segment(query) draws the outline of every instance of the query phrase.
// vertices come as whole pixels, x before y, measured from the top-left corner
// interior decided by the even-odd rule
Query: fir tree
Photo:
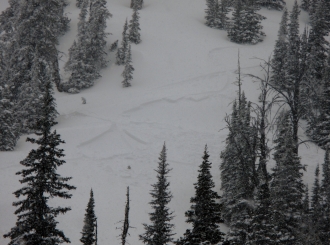
[[[130,21],[129,28],[129,32],[128,37],[129,35],[129,41],[133,43],[138,44],[141,42],[140,33],[138,32],[142,29],[140,29],[139,18],[140,18],[139,16],[138,9],[135,4],[134,10],[133,8],[133,13],[132,18]]]
[[[301,172],[304,168],[301,164],[298,156],[295,151],[296,145],[291,136],[292,134],[292,126],[289,119],[289,114],[287,113],[280,118],[280,122],[278,126],[278,134],[276,140],[273,142],[276,144],[275,148],[274,159],[276,164],[273,170],[273,179],[270,187],[272,203],[273,220],[277,236],[277,244],[296,244],[299,239],[300,227],[300,223],[302,219],[303,205],[302,199],[304,192],[304,186],[302,182],[302,177],[303,173]]]
[[[227,15],[229,12],[228,4],[228,0],[220,0],[220,2],[217,2],[217,6],[216,4],[217,10],[217,17],[215,23],[216,21],[216,28],[221,29],[219,30],[224,30],[226,29],[228,25],[229,17],[227,17]]]
[[[90,198],[87,206],[85,215],[84,220],[84,224],[82,232],[81,231],[82,236],[80,240],[84,245],[94,245],[96,240],[96,218],[94,210],[95,204],[93,193],[92,189],[90,192]]]
[[[265,18],[256,12],[258,8],[254,1],[255,0],[251,0],[246,3],[243,3],[242,0],[237,0],[234,8],[233,17],[232,22],[233,20],[233,24],[228,31],[228,36],[232,42],[240,43],[241,44],[246,43],[255,44],[262,41],[265,34],[261,31],[262,27],[260,23]]]
[[[106,21],[112,16],[108,10],[106,6],[107,0],[92,0],[90,8],[90,13],[88,23],[88,29],[90,41],[88,44],[87,54],[88,64],[91,65],[91,64],[96,68],[96,72],[99,72],[100,69],[106,67],[107,62],[105,59],[106,54],[105,50],[106,44],[106,38],[108,34],[105,32],[106,26]]]
[[[134,69],[131,63],[132,63],[131,52],[131,46],[129,43],[128,51],[126,56],[125,67],[123,72],[122,75],[124,78],[123,82],[122,80],[123,87],[129,87],[131,86],[131,82],[133,78],[132,74],[134,70]]]
[[[116,64],[119,65],[125,65],[126,57],[129,44],[128,26],[127,19],[126,19],[123,30],[122,37],[121,47],[117,49],[116,60]]]
[[[9,151],[14,150],[14,148],[19,137],[20,129],[19,125],[16,118],[15,117],[13,109],[14,109],[14,105],[11,101],[10,89],[9,86],[5,85],[0,91],[1,92],[0,103],[0,151]]]
[[[169,243],[173,241],[172,236],[175,234],[171,232],[175,226],[169,222],[173,219],[172,213],[167,206],[172,199],[172,195],[168,188],[170,184],[167,179],[169,172],[170,172],[169,165],[167,162],[167,158],[166,147],[164,143],[159,159],[158,168],[155,170],[157,174],[157,183],[152,185],[153,189],[150,193],[153,199],[150,203],[154,212],[150,213],[149,212],[151,224],[143,224],[145,229],[145,233],[140,236],[140,240],[142,240],[144,244],[151,245],[164,245]]]
[[[329,245],[330,243],[330,159],[329,155],[330,151],[327,147],[325,154],[324,162],[322,165],[323,174],[323,178],[321,184],[321,193],[323,205],[323,216],[324,220],[320,224],[322,225],[319,232],[319,236],[321,240],[324,245]]]
[[[206,0],[206,3],[207,9],[205,10],[206,16],[205,15],[206,22],[205,24],[210,27],[212,28],[216,28],[217,26],[217,19],[218,11],[217,13],[218,4],[218,0]]]
[[[143,5],[143,0],[131,0],[130,7],[130,8],[134,9],[135,7],[137,10],[141,10]]]
[[[256,196],[255,201],[255,207],[253,216],[251,222],[251,231],[248,236],[248,240],[246,245],[276,245],[276,233],[274,225],[272,221],[272,210],[271,208],[272,200],[270,197],[270,193],[268,181],[262,181],[258,187]]]
[[[270,0],[260,0],[259,3],[260,5],[269,9],[281,10],[286,7],[285,6],[286,2],[283,0],[274,0],[276,1]]]
[[[118,45],[118,40],[117,40],[113,43],[112,43],[109,49],[110,52],[113,52],[117,49]]]
[[[301,5],[300,7],[302,7],[300,8],[308,12],[309,10],[310,4],[310,0],[302,0]]]
[[[273,73],[272,80],[275,85],[280,88],[284,86],[283,84],[284,82],[283,80],[285,76],[285,70],[286,58],[288,46],[288,40],[287,42],[288,34],[288,12],[286,8],[285,7],[282,17],[279,30],[278,33],[278,38],[276,41],[273,53],[273,56],[271,61]]]
[[[43,97],[42,114],[38,121],[38,131],[36,134],[41,137],[39,139],[27,138],[27,141],[39,145],[38,149],[33,149],[24,160],[20,162],[25,168],[15,174],[22,176],[21,183],[26,185],[13,193],[17,198],[26,197],[26,198],[13,203],[14,206],[19,208],[14,212],[17,216],[16,226],[13,227],[10,232],[3,236],[12,240],[8,245],[21,244],[29,245],[50,244],[58,244],[70,241],[61,230],[56,228],[58,222],[54,219],[60,214],[64,214],[71,209],[68,207],[58,207],[54,208],[49,206],[48,202],[50,198],[58,197],[63,198],[72,198],[68,191],[76,188],[66,183],[72,177],[62,177],[56,172],[57,168],[64,164],[66,161],[59,159],[64,156],[63,151],[57,147],[64,142],[55,131],[51,132],[51,127],[56,124],[52,116],[55,110],[55,102],[52,93],[52,86],[50,81],[44,81],[45,90],[46,92]]]
[[[322,94],[320,97],[320,104],[318,108],[320,114],[315,118],[310,118],[307,132],[314,142],[322,148],[325,149],[327,148],[330,141],[329,137],[330,133],[330,98],[329,100],[330,92],[330,66],[329,64],[330,60],[330,56],[329,56],[327,65],[325,71],[323,75],[322,90]]]
[[[81,8],[82,4],[83,4],[84,0],[76,0],[76,7]]]
[[[319,167],[318,165],[315,171],[315,179],[313,187],[313,192],[311,200],[311,215],[312,225],[317,234],[320,229],[321,231],[321,227],[324,222],[323,213],[321,190],[320,182],[319,177]]]
[[[220,230],[219,223],[222,223],[221,214],[221,205],[215,201],[221,197],[215,192],[211,189],[215,186],[210,172],[211,164],[208,159],[209,155],[207,150],[207,146],[205,146],[203,161],[199,168],[198,172],[199,172],[197,183],[195,183],[195,196],[191,198],[190,202],[192,203],[191,208],[185,214],[187,218],[186,222],[191,223],[193,228],[191,230],[187,230],[183,238],[181,238],[178,244],[216,244],[222,241],[224,234]]]

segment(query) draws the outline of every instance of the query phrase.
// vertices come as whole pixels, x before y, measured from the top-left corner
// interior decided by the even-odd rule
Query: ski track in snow
[[[252,58],[268,59],[274,46],[281,17],[281,12],[262,9],[261,13],[268,18],[262,22],[267,36],[263,42],[256,45],[239,45],[229,42],[226,32],[209,28],[204,25],[204,11],[206,7],[204,0],[145,0],[144,6],[140,13],[140,21],[142,42],[138,45],[132,45],[132,55],[134,68],[132,88],[121,88],[123,66],[114,65],[115,53],[110,53],[108,68],[101,71],[102,77],[96,81],[94,86],[75,95],[55,92],[57,107],[60,114],[57,119],[59,123],[55,128],[66,143],[60,146],[64,149],[66,163],[57,170],[61,175],[74,177],[69,183],[77,186],[77,190],[72,191],[72,199],[66,200],[51,199],[51,205],[71,206],[72,210],[65,215],[57,218],[59,226],[70,239],[73,245],[81,244],[79,240],[90,189],[93,188],[95,200],[95,211],[98,218],[98,234],[99,244],[118,243],[117,237],[120,233],[117,222],[123,219],[126,187],[130,186],[131,209],[130,214],[131,225],[136,228],[129,231],[131,235],[128,239],[129,244],[142,244],[137,235],[144,233],[142,223],[149,223],[151,184],[155,183],[158,158],[162,145],[166,142],[169,164],[172,169],[169,179],[173,198],[169,206],[174,211],[175,237],[181,237],[189,226],[185,221],[184,213],[190,206],[189,202],[194,193],[194,186],[204,147],[207,143],[211,160],[213,164],[212,172],[216,186],[216,190],[220,190],[219,156],[227,135],[224,118],[231,110],[231,103],[236,96],[237,87],[232,84],[236,81],[237,57],[239,49],[242,73],[251,73],[262,76],[259,66],[260,61]],[[15,173],[21,169],[20,163],[35,146],[25,142],[26,136],[22,136],[14,152],[0,152],[1,165],[0,190],[0,244],[7,244],[9,240],[1,237],[14,226],[16,219],[12,202],[17,200],[12,193],[22,187]],[[113,16],[108,22],[108,45],[119,39],[120,44],[124,21],[132,15],[128,0],[108,0],[108,7]],[[61,71],[66,60],[68,50],[76,37],[79,11],[75,6],[75,0],[69,0],[70,5],[65,10],[71,20],[70,31],[60,38],[59,50],[65,52],[59,63]],[[300,151],[302,162],[308,166],[303,179],[311,187],[313,182],[315,166],[323,162],[323,151],[312,145],[308,148],[301,146]],[[247,78],[243,78],[243,88],[249,100],[256,101],[259,93],[257,84]],[[309,19],[306,13],[302,12],[300,26],[302,30]],[[0,4],[0,10],[5,9],[9,4],[4,0]],[[287,0],[287,6],[290,11],[294,0]],[[61,72],[61,77],[65,80],[69,75]],[[81,97],[86,98],[87,104],[81,104]],[[304,138],[302,129],[299,134]],[[270,160],[269,168],[274,162]],[[221,226],[225,232],[227,227]]]

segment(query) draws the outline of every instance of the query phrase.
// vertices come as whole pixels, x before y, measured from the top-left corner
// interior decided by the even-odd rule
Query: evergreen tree
[[[272,1],[274,0],[260,0],[259,3],[260,5],[269,9],[282,10],[285,8],[286,2],[283,0],[278,0]]]
[[[223,206],[223,216],[226,223],[229,224],[231,229],[228,234],[230,244],[246,244],[249,232],[250,234],[251,219],[253,211],[253,191],[257,184],[257,174],[255,166],[256,156],[256,149],[257,141],[255,129],[250,124],[250,103],[247,103],[243,92],[238,103],[234,100],[233,108],[233,112],[231,116],[231,120],[227,119],[229,134],[226,140],[226,149],[222,151],[220,156],[222,160],[220,168],[221,172],[221,188],[223,191],[221,202]]]
[[[320,97],[320,104],[318,108],[319,114],[314,121],[312,117],[309,121],[307,132],[314,142],[322,148],[325,149],[327,148],[330,141],[329,137],[330,133],[330,98],[329,100],[330,92],[330,62],[330,55],[328,58],[328,63],[326,66],[325,71],[323,75],[322,90],[322,94]]]
[[[52,85],[50,81],[44,81],[45,93],[43,97],[42,114],[38,121],[38,131],[36,134],[41,137],[39,139],[27,138],[27,141],[39,145],[38,149],[33,149],[24,160],[20,162],[25,168],[15,174],[22,176],[21,183],[26,185],[13,193],[17,198],[26,197],[26,198],[13,203],[14,206],[19,208],[14,212],[17,216],[16,226],[13,227],[10,232],[3,236],[12,240],[8,245],[21,244],[29,245],[52,244],[58,244],[70,241],[61,230],[56,228],[58,222],[54,219],[60,214],[64,214],[71,209],[68,207],[50,207],[48,204],[49,199],[55,197],[66,198],[72,198],[68,191],[76,188],[66,183],[72,177],[62,177],[56,172],[57,168],[64,164],[66,161],[59,159],[64,156],[63,151],[57,147],[64,142],[55,131],[51,132],[51,127],[56,124],[52,116],[55,110],[55,102],[52,93]]]
[[[16,118],[15,117],[13,109],[14,109],[14,105],[13,104],[10,100],[11,99],[10,90],[9,86],[5,85],[0,91],[1,92],[0,103],[0,151],[9,151],[14,150],[14,148],[19,137],[20,129]]]
[[[71,93],[76,93],[85,88],[93,86],[95,80],[101,77],[100,72],[101,68],[106,67],[107,62],[105,58],[106,54],[105,50],[106,44],[106,36],[109,34],[105,32],[107,19],[112,16],[107,9],[105,0],[94,0],[90,3],[89,0],[83,0],[80,4],[81,11],[79,16],[78,31],[78,42],[73,44],[69,51],[69,59],[65,66],[66,70],[72,72],[68,82],[62,85],[64,90]],[[88,10],[88,6],[90,11],[88,20],[87,22]]]
[[[139,16],[138,9],[135,4],[135,6],[133,9],[133,13],[132,18],[130,21],[129,28],[129,32],[128,37],[129,35],[129,41],[133,43],[138,44],[141,42],[140,33],[138,32],[142,29],[140,29],[139,18],[140,18]]]
[[[270,197],[270,193],[268,181],[264,181],[259,184],[257,191],[257,194],[255,200],[255,207],[253,215],[251,222],[251,231],[248,236],[248,240],[246,245],[271,245],[276,244],[276,236],[277,236],[274,225],[272,219],[272,210],[271,208],[272,200]]]
[[[300,7],[302,7],[300,8],[308,12],[309,10],[310,4],[310,0],[302,0],[301,5]]]
[[[327,55],[329,43],[324,37],[328,35],[330,22],[327,21],[326,16],[326,8],[324,8],[325,2],[322,0],[316,4],[315,14],[312,18],[311,23],[311,28],[309,33],[308,42],[309,50],[310,54],[313,47],[314,49],[314,53],[315,57],[314,61],[316,66],[315,69],[316,72],[315,77],[316,79],[321,80]]]
[[[229,133],[226,139],[226,147],[221,153],[220,158],[222,159],[220,167],[221,173],[221,189],[223,193],[221,200],[223,207],[223,216],[224,220],[228,225],[232,225],[233,220],[233,216],[246,219],[245,216],[251,213],[251,208],[250,204],[253,199],[253,193],[258,184],[258,178],[255,163],[256,165],[256,156],[258,140],[257,139],[257,129],[251,125],[251,118],[250,113],[251,107],[251,103],[246,101],[246,97],[241,91],[240,64],[238,64],[238,99],[233,102],[233,110],[230,118],[226,117],[227,126]],[[240,217],[241,211],[244,212]]]
[[[286,8],[285,7],[280,24],[280,27],[278,33],[278,38],[276,41],[273,53],[273,57],[271,61],[272,66],[273,74],[272,78],[273,84],[280,88],[284,86],[283,81],[283,80],[285,76],[285,70],[286,58],[288,46],[288,40],[287,42],[288,34],[288,12]]]
[[[207,146],[205,146],[203,161],[199,168],[198,172],[199,172],[197,183],[195,183],[195,196],[191,198],[190,202],[192,203],[191,208],[185,214],[187,218],[186,222],[192,224],[192,230],[187,230],[183,237],[176,244],[216,244],[222,241],[224,234],[220,230],[219,223],[222,223],[221,214],[221,205],[215,201],[221,197],[215,192],[211,189],[215,186],[210,172],[211,164],[208,159],[209,155],[207,150]]]
[[[90,13],[88,23],[88,28],[90,43],[88,43],[87,54],[88,64],[91,65],[91,64],[95,67],[96,71],[95,73],[99,72],[100,68],[105,68],[107,63],[106,58],[105,60],[106,54],[105,50],[106,44],[106,38],[108,34],[105,32],[106,26],[106,21],[112,16],[106,7],[107,0],[92,0],[90,7]]]
[[[143,5],[143,0],[131,0],[130,7],[130,8],[134,9],[135,7],[137,10],[141,10]]]
[[[90,192],[90,198],[87,207],[84,219],[84,224],[82,232],[81,231],[82,236],[80,240],[84,245],[94,245],[96,240],[96,218],[94,210],[95,204],[93,193],[92,189]]]
[[[168,175],[170,171],[167,161],[166,147],[164,143],[159,159],[158,168],[155,170],[157,174],[157,183],[152,185],[153,189],[150,193],[153,199],[150,203],[154,212],[150,213],[149,212],[151,224],[143,224],[145,229],[145,233],[140,236],[140,240],[142,240],[144,244],[151,245],[164,245],[169,243],[173,241],[172,236],[175,234],[171,232],[175,226],[169,222],[173,219],[172,213],[167,206],[172,199],[172,195],[168,188],[170,184],[167,179]]]
[[[272,83],[272,87],[279,95],[284,104],[288,105],[292,129],[292,136],[295,147],[295,153],[298,154],[298,131],[300,119],[306,115],[301,93],[303,88],[303,84],[306,68],[306,63],[307,53],[305,48],[307,40],[304,36],[301,40],[299,33],[299,23],[298,19],[300,11],[296,0],[290,15],[290,20],[288,32],[288,45],[284,72],[277,71],[280,75],[284,74],[284,77],[280,77]]]
[[[322,225],[320,229],[319,236],[321,240],[324,245],[329,245],[330,243],[330,159],[329,155],[330,151],[328,147],[325,153],[325,157],[324,162],[322,166],[323,174],[323,178],[321,184],[321,193],[323,205],[323,222],[319,223]]]
[[[205,11],[206,15],[205,17],[206,21],[206,25],[212,28],[216,28],[217,26],[217,17],[218,13],[217,10],[218,4],[218,0],[206,0],[207,9]]]
[[[81,8],[82,4],[83,4],[84,0],[76,0],[76,7]]]
[[[320,182],[319,177],[319,167],[318,165],[315,171],[315,179],[313,188],[313,192],[311,200],[311,213],[312,225],[315,231],[316,230],[318,234],[318,231],[321,230],[322,223],[324,222],[323,215],[322,199],[321,192]]]
[[[248,43],[255,44],[262,41],[262,37],[266,35],[261,31],[262,27],[260,23],[265,18],[256,12],[258,8],[254,1],[255,0],[251,0],[245,3],[242,2],[242,0],[236,0],[236,3],[234,7],[233,16],[233,20],[232,18],[233,23],[232,27],[228,31],[228,36],[232,42],[241,43],[239,44]]]
[[[217,10],[216,27],[217,28],[221,30],[225,30],[226,29],[228,25],[229,17],[227,17],[227,15],[229,12],[228,4],[228,0],[220,0],[220,2],[217,2],[217,6],[216,4]]]
[[[118,40],[115,41],[115,42],[111,44],[109,51],[112,52],[113,52],[117,49],[118,45]]]
[[[35,46],[38,46],[40,55],[46,60],[53,73],[53,80],[60,92],[60,79],[58,65],[58,51],[56,48],[56,44],[58,44],[58,36],[64,33],[68,28],[68,18],[64,14],[64,7],[68,4],[63,0],[55,0],[45,1],[39,0],[27,1],[14,1],[16,4],[11,13],[16,15],[10,18],[7,35],[9,33],[10,40],[6,48],[7,57],[10,57],[7,62],[7,70],[9,73],[8,77],[12,86],[13,99],[16,100],[18,95],[25,91],[19,91],[23,83],[29,83],[31,78],[30,69],[33,63]]]
[[[273,170],[273,179],[270,186],[272,204],[273,220],[277,236],[276,244],[298,244],[300,231],[300,224],[302,220],[303,204],[302,200],[304,192],[304,186],[302,182],[302,171],[304,168],[301,164],[298,156],[295,151],[296,144],[293,140],[292,133],[292,126],[289,119],[289,114],[285,113],[280,119],[278,127],[278,134],[276,140],[273,142],[276,144],[275,148],[274,159],[276,164]]]
[[[123,87],[130,87],[131,85],[130,81],[131,82],[133,78],[132,74],[134,70],[134,69],[131,63],[132,63],[131,52],[131,46],[129,43],[128,51],[126,56],[125,67],[123,72],[122,75],[124,78],[123,82],[122,80]]]
[[[123,30],[122,37],[121,47],[119,48],[118,48],[116,56],[116,64],[119,65],[125,65],[126,57],[129,44],[128,26],[127,19],[126,19]]]

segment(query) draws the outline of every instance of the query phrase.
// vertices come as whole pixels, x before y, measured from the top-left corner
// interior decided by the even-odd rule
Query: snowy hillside
[[[77,187],[71,200],[54,200],[55,204],[72,207],[72,211],[58,218],[59,226],[70,239],[73,245],[79,245],[85,210],[89,197],[89,190],[93,188],[98,219],[98,245],[119,244],[119,223],[124,217],[126,187],[130,186],[131,207],[130,218],[132,228],[128,240],[129,244],[142,244],[137,235],[144,233],[142,223],[149,223],[150,199],[151,184],[155,183],[156,177],[154,170],[157,165],[159,154],[165,140],[168,151],[168,161],[172,170],[169,179],[173,196],[170,206],[174,212],[177,237],[181,236],[189,226],[185,222],[184,212],[190,207],[189,201],[194,193],[193,183],[197,181],[197,169],[200,164],[205,144],[209,147],[210,159],[213,164],[212,172],[216,185],[216,191],[220,190],[219,154],[223,148],[226,135],[224,116],[231,111],[230,104],[236,96],[236,88],[234,84],[238,50],[239,48],[242,72],[262,75],[257,58],[266,59],[270,56],[274,46],[282,12],[264,9],[260,12],[268,18],[262,22],[266,36],[262,43],[255,45],[240,45],[230,42],[226,32],[210,28],[204,25],[205,0],[145,0],[144,6],[140,13],[140,21],[142,44],[132,46],[132,57],[135,70],[131,88],[121,88],[123,66],[114,65],[115,54],[110,52],[108,67],[102,71],[102,78],[96,81],[93,87],[78,94],[55,93],[59,114],[56,130],[67,143],[63,145],[66,164],[58,169],[63,176],[72,176],[71,184]],[[22,136],[14,152],[0,152],[0,244],[6,244],[10,241],[1,237],[15,225],[16,218],[12,204],[16,198],[11,194],[21,186],[15,173],[23,168],[18,163],[25,158],[34,145],[25,142],[26,136]],[[108,0],[108,9],[114,15],[108,22],[108,46],[116,40],[121,40],[122,27],[126,18],[131,19],[130,0]],[[68,50],[76,37],[79,10],[75,5],[75,0],[69,0],[70,4],[65,10],[71,21],[71,30],[60,38],[59,50],[63,52],[60,65],[61,69],[67,59]],[[312,145],[307,146],[302,145],[299,149],[303,164],[308,164],[308,171],[304,173],[304,181],[312,185],[315,166],[323,161],[323,151]],[[256,101],[258,94],[258,84],[253,83],[250,79],[244,77],[243,88],[249,100]],[[300,26],[302,30],[307,23],[309,17],[302,10]],[[0,11],[4,10],[8,5],[7,0],[1,0]],[[288,0],[287,6],[290,11],[294,1]],[[64,81],[68,77],[62,70],[61,75]],[[82,97],[86,98],[88,104],[82,104]]]

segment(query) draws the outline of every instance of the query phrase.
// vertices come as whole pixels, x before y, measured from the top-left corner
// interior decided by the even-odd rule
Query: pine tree
[[[315,179],[313,188],[313,192],[311,200],[311,218],[314,230],[315,230],[317,234],[318,232],[321,228],[323,221],[324,223],[323,212],[321,190],[320,182],[319,177],[319,167],[318,165],[315,171]]]
[[[172,236],[175,234],[171,232],[175,226],[169,222],[173,219],[173,212],[171,212],[167,206],[172,199],[172,195],[168,188],[170,184],[167,179],[169,172],[170,172],[169,165],[167,162],[167,158],[166,147],[164,143],[159,159],[158,168],[155,170],[157,174],[157,183],[152,185],[153,189],[150,193],[153,199],[150,203],[154,212],[150,213],[149,212],[151,224],[143,224],[145,229],[145,233],[140,236],[140,240],[142,240],[144,244],[151,245],[164,245],[169,243],[173,241]]]
[[[141,10],[143,5],[143,0],[131,0],[130,7],[130,8],[134,9],[135,7],[137,10]]]
[[[314,62],[316,66],[315,69],[316,72],[315,77],[316,79],[321,80],[322,78],[322,72],[323,72],[328,50],[329,42],[325,38],[329,32],[329,26],[330,22],[326,21],[326,8],[324,8],[325,2],[322,0],[317,3],[314,16],[312,17],[311,26],[308,39],[309,52],[311,52],[312,48],[314,49],[314,53],[315,57]]]
[[[283,103],[287,105],[289,109],[292,128],[292,136],[295,146],[295,153],[298,154],[298,131],[300,119],[306,116],[301,93],[303,88],[303,84],[306,68],[307,53],[305,48],[307,40],[304,36],[300,39],[299,30],[299,23],[298,19],[300,11],[296,0],[290,15],[290,20],[288,32],[288,45],[284,72],[277,71],[280,77],[273,82],[272,87],[279,95],[283,102]],[[281,77],[283,73],[285,77]]]
[[[11,97],[9,85],[5,85],[0,91],[1,92],[0,103],[0,151],[9,151],[14,150],[14,148],[19,137],[20,129],[17,119],[15,117],[13,109],[14,109],[14,105],[11,101]]]
[[[205,146],[203,161],[199,168],[198,172],[199,172],[197,183],[194,184],[195,188],[195,196],[190,199],[191,204],[192,202],[191,209],[186,212],[185,215],[187,218],[186,222],[191,223],[193,228],[191,230],[187,230],[183,237],[176,244],[216,244],[222,241],[224,234],[220,230],[219,223],[223,223],[221,216],[221,205],[215,201],[221,197],[215,192],[211,189],[215,187],[210,171],[211,164],[208,159],[209,155],[207,150],[207,146]]]
[[[85,215],[84,220],[84,224],[82,232],[81,231],[82,236],[80,240],[84,245],[94,245],[96,240],[96,218],[94,210],[95,204],[93,193],[92,189],[90,192],[90,198],[87,206]]]
[[[140,33],[138,32],[142,29],[140,29],[139,18],[140,18],[139,16],[138,9],[135,4],[135,6],[133,9],[133,13],[132,18],[130,21],[129,28],[129,32],[128,37],[129,35],[129,41],[133,43],[138,44],[141,42]]]
[[[228,25],[229,17],[227,17],[227,15],[229,12],[228,4],[228,0],[220,0],[216,6],[217,6],[217,13],[216,24],[216,28],[221,29],[219,30],[224,30],[226,29]]]
[[[13,99],[16,100],[18,95],[22,92],[20,89],[23,83],[29,83],[31,78],[30,69],[33,63],[35,46],[38,46],[40,55],[46,60],[53,73],[53,79],[59,91],[61,82],[59,74],[58,63],[58,51],[56,48],[56,44],[58,44],[58,36],[64,33],[68,28],[69,19],[64,14],[64,7],[68,4],[63,0],[51,0],[47,1],[37,0],[25,2],[13,0],[16,4],[14,10],[15,17],[10,17],[9,25],[12,31],[7,32],[10,36],[8,45],[6,48],[7,57],[10,57],[7,62],[7,69],[12,86]]]
[[[124,70],[122,74],[122,75],[124,78],[123,82],[122,80],[123,87],[129,87],[131,86],[131,82],[133,78],[132,74],[134,70],[134,69],[131,63],[132,63],[131,52],[131,46],[129,43],[129,45],[126,57],[125,66]]]
[[[233,107],[231,116],[225,118],[229,132],[229,133],[226,139],[226,147],[221,153],[220,158],[222,159],[220,167],[221,173],[221,189],[223,193],[221,200],[223,207],[223,216],[224,220],[228,225],[232,225],[232,216],[239,217],[242,210],[247,215],[251,213],[250,206],[251,200],[253,200],[253,192],[258,184],[258,178],[255,163],[256,165],[257,139],[257,131],[255,127],[251,125],[251,118],[250,113],[251,107],[251,103],[247,101],[245,95],[241,91],[241,83],[240,64],[238,64],[238,79],[237,83],[238,87],[238,98],[233,103]],[[246,208],[241,207],[241,205],[246,205]]]
[[[60,214],[64,214],[71,209],[68,207],[51,207],[47,204],[50,198],[58,197],[67,199],[73,196],[67,192],[76,188],[66,183],[72,177],[62,177],[56,172],[57,168],[64,164],[66,161],[59,159],[64,156],[63,151],[57,147],[64,142],[55,131],[51,132],[51,128],[56,124],[52,116],[55,110],[55,102],[52,93],[52,85],[50,81],[44,81],[45,93],[43,97],[42,114],[38,121],[38,131],[36,134],[41,137],[39,139],[27,138],[27,141],[39,145],[39,149],[33,149],[24,160],[20,162],[25,168],[15,174],[22,176],[21,183],[26,185],[13,193],[18,198],[27,197],[12,204],[19,208],[14,212],[17,216],[16,226],[13,227],[10,232],[3,236],[12,240],[8,245],[21,244],[29,245],[44,244],[58,244],[70,241],[61,230],[56,228],[58,222],[54,219]]]
[[[309,12],[310,2],[310,0],[302,0],[301,5],[300,7],[302,7],[300,8],[306,11]]]
[[[330,141],[329,137],[330,133],[330,102],[329,98],[330,94],[330,62],[330,55],[328,58],[328,62],[325,69],[323,76],[322,89],[322,94],[320,97],[320,104],[318,108],[319,114],[315,119],[311,118],[308,125],[307,134],[311,137],[314,142],[322,148],[325,149],[327,148]]]
[[[257,191],[257,194],[255,200],[255,207],[252,218],[251,222],[251,231],[248,236],[248,240],[246,245],[271,245],[276,244],[276,233],[274,225],[272,221],[272,211],[271,207],[272,201],[270,197],[270,193],[268,181],[264,181],[259,184]]]
[[[216,28],[217,26],[217,22],[216,24],[217,19],[218,11],[217,13],[218,0],[206,0],[207,9],[205,10],[206,16],[205,15],[206,23],[204,23],[208,26],[212,28]]]
[[[277,244],[296,244],[299,238],[300,228],[300,223],[302,219],[304,186],[302,182],[302,177],[303,173],[301,172],[304,168],[301,164],[298,156],[295,151],[296,146],[291,135],[293,134],[291,123],[289,119],[289,114],[285,113],[280,119],[278,127],[278,134],[276,140],[273,142],[277,145],[275,146],[274,159],[276,164],[273,170],[273,179],[270,186],[272,204],[273,220],[277,236]]]
[[[236,3],[234,7],[233,16],[233,20],[232,18],[233,23],[232,27],[228,31],[228,36],[232,42],[240,43],[241,44],[246,43],[255,44],[262,41],[262,37],[266,35],[261,31],[262,27],[260,23],[265,17],[257,13],[258,8],[254,0],[251,0],[246,3],[243,3],[242,0],[236,0]]]
[[[88,44],[87,52],[87,56],[88,64],[90,65],[92,64],[96,69],[96,74],[101,68],[105,68],[107,63],[106,58],[105,60],[106,54],[105,50],[106,44],[106,38],[109,34],[105,32],[106,26],[106,21],[112,16],[108,10],[106,6],[107,0],[92,0],[90,8],[90,13],[88,23],[88,29],[90,41]]]
[[[276,41],[271,62],[272,66],[273,74],[272,78],[273,84],[280,88],[284,86],[284,81],[283,80],[285,76],[285,67],[287,54],[288,44],[288,12],[286,8],[285,7],[280,24],[280,27],[278,33],[278,38]]]
[[[129,44],[128,27],[127,19],[126,19],[123,30],[122,37],[121,47],[119,48],[118,48],[116,56],[116,64],[119,65],[125,65],[126,57],[127,52]]]
[[[76,0],[76,7],[81,8],[82,4],[83,4],[84,0]]]
[[[285,8],[286,2],[283,0],[274,0],[276,1],[270,0],[260,0],[259,3],[262,6],[267,8],[268,9],[273,9],[281,11],[282,10]]]
[[[321,240],[324,245],[329,245],[330,243],[330,159],[329,155],[330,151],[327,147],[325,154],[324,162],[322,165],[323,174],[323,178],[321,184],[321,193],[323,205],[323,207],[324,217],[323,215],[324,220],[320,229],[319,236]]]

